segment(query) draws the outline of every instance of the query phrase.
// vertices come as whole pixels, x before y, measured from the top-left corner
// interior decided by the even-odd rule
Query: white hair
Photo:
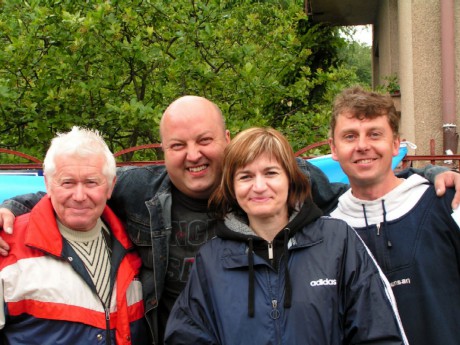
[[[77,155],[81,157],[86,157],[94,155],[101,155],[105,158],[105,162],[102,172],[107,179],[110,187],[116,174],[116,165],[115,158],[102,137],[97,130],[84,129],[77,126],[73,126],[71,131],[64,133],[58,133],[56,137],[52,139],[51,144],[46,154],[43,164],[43,168],[44,174],[50,178],[55,173],[56,167],[55,160],[57,156],[68,155]]]

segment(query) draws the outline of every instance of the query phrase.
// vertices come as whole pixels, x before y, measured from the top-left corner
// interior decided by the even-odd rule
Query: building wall
[[[418,147],[416,151],[411,151],[410,154],[430,154],[430,139],[434,139],[436,146],[435,154],[443,154],[443,140],[441,58],[441,11],[440,0],[381,0],[379,7],[378,19],[374,26],[374,52],[378,52],[378,56],[374,56],[374,85],[384,84],[384,76],[396,73],[399,78],[401,89],[401,137],[415,143]],[[460,101],[460,35],[456,33],[456,106],[457,125],[460,125],[460,118],[458,112]],[[460,34],[460,0],[455,0],[455,32]]]
[[[455,36],[455,50],[456,62],[455,66],[456,74],[455,72],[456,78],[456,107],[457,127],[458,125],[457,133],[460,133],[460,0],[455,0],[454,6],[455,20],[455,30],[454,28]],[[457,152],[458,154],[460,151],[460,145]]]

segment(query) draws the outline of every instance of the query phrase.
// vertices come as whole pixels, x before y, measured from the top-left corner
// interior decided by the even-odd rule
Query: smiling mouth
[[[189,171],[195,173],[200,172],[204,170],[209,166],[207,165],[202,165],[200,166],[187,168]]]
[[[258,203],[265,202],[271,199],[268,197],[253,197],[255,198],[251,198],[251,201]]]
[[[363,159],[355,161],[356,164],[366,164],[371,163],[376,159]]]

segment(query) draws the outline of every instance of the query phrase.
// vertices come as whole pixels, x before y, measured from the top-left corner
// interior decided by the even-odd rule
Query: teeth
[[[370,163],[374,160],[370,159],[366,159],[364,160],[360,160],[356,162],[359,164],[363,164]]]
[[[203,165],[202,166],[191,168],[188,169],[192,172],[199,172],[207,168],[205,167],[207,166]]]

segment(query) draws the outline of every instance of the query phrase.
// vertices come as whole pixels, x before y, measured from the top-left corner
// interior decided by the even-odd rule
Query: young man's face
[[[162,127],[162,144],[165,155],[165,165],[172,182],[181,192],[193,198],[207,199],[221,180],[224,150],[230,141],[230,134],[224,127],[221,116],[209,102],[203,101],[187,102],[174,110],[174,113],[167,114],[164,119]]]
[[[373,119],[359,119],[352,117],[352,113],[344,112],[338,116],[335,129],[333,135],[333,139],[329,139],[333,159],[339,161],[342,168],[348,177],[353,191],[364,188],[378,188],[389,189],[387,192],[393,188],[390,181],[394,181],[394,174],[391,167],[392,158],[398,154],[400,142],[399,136],[395,136],[389,124],[387,116],[379,116]]]

